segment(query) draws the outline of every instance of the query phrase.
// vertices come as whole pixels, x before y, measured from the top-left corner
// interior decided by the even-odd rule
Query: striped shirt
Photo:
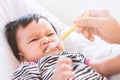
[[[106,80],[106,78],[100,75],[97,71],[90,67],[86,65],[85,66],[85,62],[86,58],[81,53],[75,52],[63,52],[57,55],[50,55],[42,58],[37,61],[36,60],[36,64],[30,64],[29,62],[25,62],[21,63],[21,64],[16,70],[13,75],[13,76],[12,80],[52,80],[53,74],[55,70],[55,66],[56,62],[57,61],[59,57],[67,57],[72,59],[72,62],[73,72],[75,75],[76,76],[75,79],[72,80]]]

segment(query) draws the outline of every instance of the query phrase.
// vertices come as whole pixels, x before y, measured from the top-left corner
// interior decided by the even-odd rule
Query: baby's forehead
[[[44,24],[51,25],[50,22],[43,18],[39,18],[38,23],[43,23]]]
[[[39,24],[44,24],[53,29],[54,29],[55,32],[55,30],[53,26],[49,21],[44,18],[39,18],[38,23],[38,24],[41,23]]]

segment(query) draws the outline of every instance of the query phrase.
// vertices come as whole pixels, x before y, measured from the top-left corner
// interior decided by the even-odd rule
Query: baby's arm
[[[56,69],[53,75],[53,80],[67,80],[71,78],[75,78],[74,74],[72,72],[72,65],[71,67],[72,62],[71,59],[67,58],[59,58],[56,64]]]

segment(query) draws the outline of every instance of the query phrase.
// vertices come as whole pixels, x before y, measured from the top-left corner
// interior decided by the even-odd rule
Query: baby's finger
[[[64,63],[68,64],[72,64],[72,60],[70,58],[64,57],[60,57],[57,61],[58,64],[63,64]]]
[[[72,71],[72,67],[70,63],[70,65],[68,64],[62,63],[64,64],[59,65],[59,69],[62,71]]]
[[[65,80],[74,79],[75,77],[76,76],[72,73],[74,72],[69,71],[65,71],[62,75],[64,79]]]

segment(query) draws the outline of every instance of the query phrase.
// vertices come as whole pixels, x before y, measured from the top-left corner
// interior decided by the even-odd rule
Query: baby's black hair
[[[13,53],[18,60],[20,61],[20,57],[18,53],[19,53],[18,47],[17,46],[16,35],[18,27],[21,26],[24,28],[30,23],[34,20],[38,23],[39,19],[42,18],[49,22],[52,26],[56,33],[57,33],[57,32],[53,24],[46,18],[37,14],[29,14],[27,15],[26,15],[22,17],[17,19],[17,20],[10,22],[8,24],[7,23],[5,27],[6,29],[5,34],[7,38],[7,40],[13,52]]]

